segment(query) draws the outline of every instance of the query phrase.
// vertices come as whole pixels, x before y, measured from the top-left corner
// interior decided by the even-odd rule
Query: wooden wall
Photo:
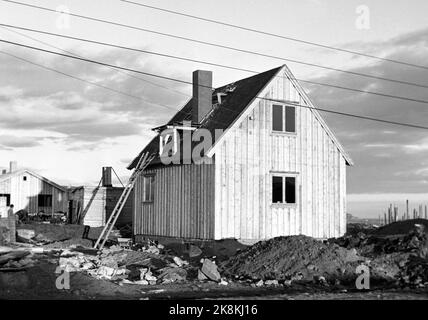
[[[31,213],[37,213],[42,210],[48,214],[61,211],[63,212],[67,212],[67,193],[48,183],[41,179],[26,172],[22,172],[12,176],[10,178],[0,182],[0,194],[11,194],[10,203],[14,205],[14,210],[15,212],[19,210],[24,209]],[[39,194],[52,195],[52,207],[40,207],[38,203],[38,196]],[[23,179],[24,175],[27,179],[25,182]]]
[[[283,235],[303,234],[319,238],[337,237],[344,234],[346,225],[346,166],[344,158],[312,111],[306,108],[296,107],[296,134],[272,133],[271,112],[273,102],[257,99],[253,103],[254,109],[246,115],[242,122],[229,130],[225,138],[215,149],[215,239],[234,238],[246,240],[258,240]],[[297,174],[296,205],[272,204],[272,177],[273,172]],[[270,98],[296,101],[303,104],[307,104],[284,73],[275,78],[272,83],[262,92],[261,96]]]
[[[137,181],[134,189],[135,193],[133,225],[135,235],[141,235],[188,238],[195,239],[214,239],[214,165],[206,164],[199,165],[181,165],[164,167],[145,171],[144,174],[155,174],[155,182],[154,203],[142,203],[143,189],[143,179],[141,175]]]
[[[94,227],[104,226],[105,225],[122,193],[124,188],[120,187],[89,187],[85,186],[78,189],[71,193],[70,200],[73,200],[73,223],[75,223],[77,218],[79,205],[81,207],[83,220],[82,224]],[[132,224],[132,213],[133,193],[131,193],[116,223],[117,225]]]

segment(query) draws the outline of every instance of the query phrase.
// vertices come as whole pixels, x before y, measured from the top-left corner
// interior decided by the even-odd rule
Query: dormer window
[[[192,131],[196,130],[196,127],[192,125],[190,121],[183,121],[183,123],[177,123],[169,125],[166,125],[152,129],[159,133],[159,155],[162,157],[170,157],[174,155],[179,151],[180,145],[180,141],[182,137],[186,138],[183,134],[184,131]],[[191,137],[191,135],[188,136]]]

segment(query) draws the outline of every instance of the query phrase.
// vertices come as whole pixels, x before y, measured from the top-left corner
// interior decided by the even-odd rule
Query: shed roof
[[[20,169],[22,170],[18,170],[12,173],[8,173],[6,174],[0,175],[0,182],[11,178],[12,177],[25,173],[29,174],[47,183],[60,190],[64,192],[66,192],[66,189],[63,187],[44,177],[34,172],[27,169]]]

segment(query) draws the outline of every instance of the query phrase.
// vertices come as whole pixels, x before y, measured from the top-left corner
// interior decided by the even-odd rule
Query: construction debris
[[[213,281],[215,281],[217,282],[221,280],[221,277],[216,264],[210,260],[208,259],[204,259],[201,271],[206,277]]]

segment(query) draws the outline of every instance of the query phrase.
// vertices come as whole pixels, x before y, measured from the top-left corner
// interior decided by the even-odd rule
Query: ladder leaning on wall
[[[140,157],[136,166],[125,187],[108,220],[93,248],[101,250],[104,246],[118,218],[128,198],[131,193],[136,181],[139,176],[145,169],[149,163],[153,160],[154,156],[152,155],[149,156],[149,153],[144,153]]]

